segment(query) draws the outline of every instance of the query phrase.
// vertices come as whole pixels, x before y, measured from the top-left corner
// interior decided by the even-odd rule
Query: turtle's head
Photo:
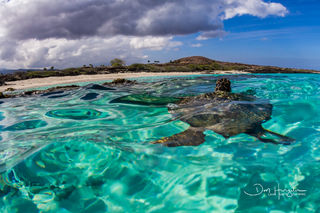
[[[223,78],[218,80],[217,79],[216,84],[215,91],[218,91],[231,92],[231,84],[230,80],[226,78]]]

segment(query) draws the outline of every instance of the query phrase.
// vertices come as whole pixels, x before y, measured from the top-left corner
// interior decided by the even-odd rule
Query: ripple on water
[[[81,120],[91,120],[101,118],[103,118],[107,116],[107,114],[93,109],[61,109],[59,110],[53,110],[46,113],[46,116],[54,118],[66,119]]]
[[[43,96],[47,96],[56,95],[64,93],[64,91],[53,91],[55,92],[50,92],[40,95]]]
[[[266,144],[246,134],[242,134],[226,139],[222,136],[211,131],[205,131],[206,142],[196,147],[182,147],[170,148],[147,143],[154,140],[181,132],[188,128],[188,124],[178,120],[173,120],[165,105],[158,106],[109,103],[114,99],[124,95],[150,93],[150,102],[153,103],[152,96],[165,97],[177,97],[202,93],[212,91],[216,77],[161,81],[146,85],[138,85],[128,90],[112,92],[83,88],[75,91],[49,95],[45,97],[38,96],[6,100],[0,110],[6,118],[0,124],[7,128],[7,120],[18,122],[37,119],[46,114],[54,125],[32,131],[10,131],[0,133],[3,139],[0,143],[0,212],[152,212],[302,212],[307,210],[314,212],[320,209],[317,204],[320,199],[320,195],[317,190],[320,186],[320,145],[320,128],[319,113],[320,81],[318,76],[304,78],[293,75],[261,75],[261,77],[231,76],[234,91],[269,99],[274,104],[272,119],[262,125],[266,128],[294,138],[297,142],[289,146]],[[307,190],[306,196],[282,197],[269,196],[265,193],[253,198],[243,192],[256,192],[255,184],[261,184],[264,188],[273,190],[279,184],[281,188]],[[100,95],[91,101],[80,100],[90,93],[96,93]],[[48,97],[69,94],[68,99],[48,99]],[[134,96],[133,101],[149,100],[147,96]],[[31,156],[28,153],[42,149]],[[45,147],[41,145],[50,143]]]
[[[87,94],[80,99],[83,100],[91,100],[95,99],[100,95],[96,93],[89,93]]]
[[[4,185],[8,187],[7,192],[12,194],[18,190],[23,191],[25,199],[31,201],[27,206],[35,205],[40,210],[44,212],[60,212],[58,208],[63,208],[67,209],[71,212],[106,212],[108,208],[98,197],[104,198],[102,191],[104,185],[108,185],[109,181],[105,176],[110,174],[110,168],[113,171],[123,171],[116,162],[118,162],[121,155],[121,151],[108,146],[103,146],[88,142],[72,141],[69,143],[59,143],[53,144],[47,147],[41,152],[37,153],[32,157],[22,162],[13,169],[2,174],[0,181],[0,188]],[[75,200],[79,202],[79,205],[74,205]],[[14,205],[10,202],[9,208]],[[122,175],[126,177],[126,172]],[[11,201],[16,202],[16,198]]]
[[[0,121],[2,121],[4,119],[3,112],[0,112]]]
[[[24,130],[40,128],[46,126],[47,126],[47,122],[46,122],[42,120],[29,120],[31,121],[26,121],[18,123],[15,124],[8,127],[3,130],[8,131],[20,131]]]
[[[68,96],[68,94],[65,94],[61,95],[56,95],[48,97],[49,98],[51,99],[60,98]]]

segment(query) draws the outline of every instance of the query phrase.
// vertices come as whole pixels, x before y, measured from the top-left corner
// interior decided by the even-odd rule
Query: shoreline
[[[75,83],[100,81],[109,80],[113,80],[119,78],[129,78],[150,77],[173,76],[201,75],[202,74],[210,74],[212,73],[198,72],[160,72],[162,73],[156,72],[141,72],[139,73],[126,73],[104,74],[87,75],[67,76],[55,77],[35,78],[24,80],[6,82],[7,85],[0,86],[0,92],[4,92],[7,88],[12,88],[16,90],[21,90],[35,88],[53,86],[63,84],[71,84]],[[211,74],[250,74],[247,72],[233,70],[231,71],[216,71]]]

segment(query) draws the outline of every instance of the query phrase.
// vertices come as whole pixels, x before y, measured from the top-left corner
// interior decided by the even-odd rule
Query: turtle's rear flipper
[[[248,133],[251,135],[256,137],[261,141],[265,143],[270,143],[277,144],[288,145],[292,144],[295,140],[294,139],[287,136],[282,135],[278,133],[270,131],[270,130],[265,129],[262,127],[257,131],[252,133]],[[275,136],[277,137],[274,137]]]
[[[201,131],[194,129],[190,128],[180,133],[172,136],[163,138],[159,140],[150,143],[157,144],[159,143],[169,147],[186,146],[197,146],[201,144],[205,141],[205,136],[203,133],[203,131]]]
[[[165,106],[170,103],[175,103],[179,101],[180,100],[179,98],[169,97],[158,97],[146,94],[132,94],[134,95],[129,95],[117,98],[109,102],[112,103],[123,103],[141,105],[156,105]]]

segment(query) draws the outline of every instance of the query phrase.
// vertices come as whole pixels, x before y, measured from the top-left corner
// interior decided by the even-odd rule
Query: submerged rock
[[[21,96],[26,96],[39,94],[43,94],[43,96],[47,96],[55,94],[59,94],[64,92],[67,91],[78,89],[81,86],[75,85],[70,85],[66,86],[60,86],[51,88],[44,90],[37,90],[25,91],[23,94],[17,95],[18,97]]]
[[[0,93],[0,99],[8,98],[23,97],[42,94],[42,96],[49,96],[55,94],[59,94],[64,92],[67,91],[78,89],[81,86],[73,85],[70,85],[66,86],[60,86],[47,89],[43,90],[35,90],[25,91],[21,93],[15,94],[5,94],[1,92]]]

